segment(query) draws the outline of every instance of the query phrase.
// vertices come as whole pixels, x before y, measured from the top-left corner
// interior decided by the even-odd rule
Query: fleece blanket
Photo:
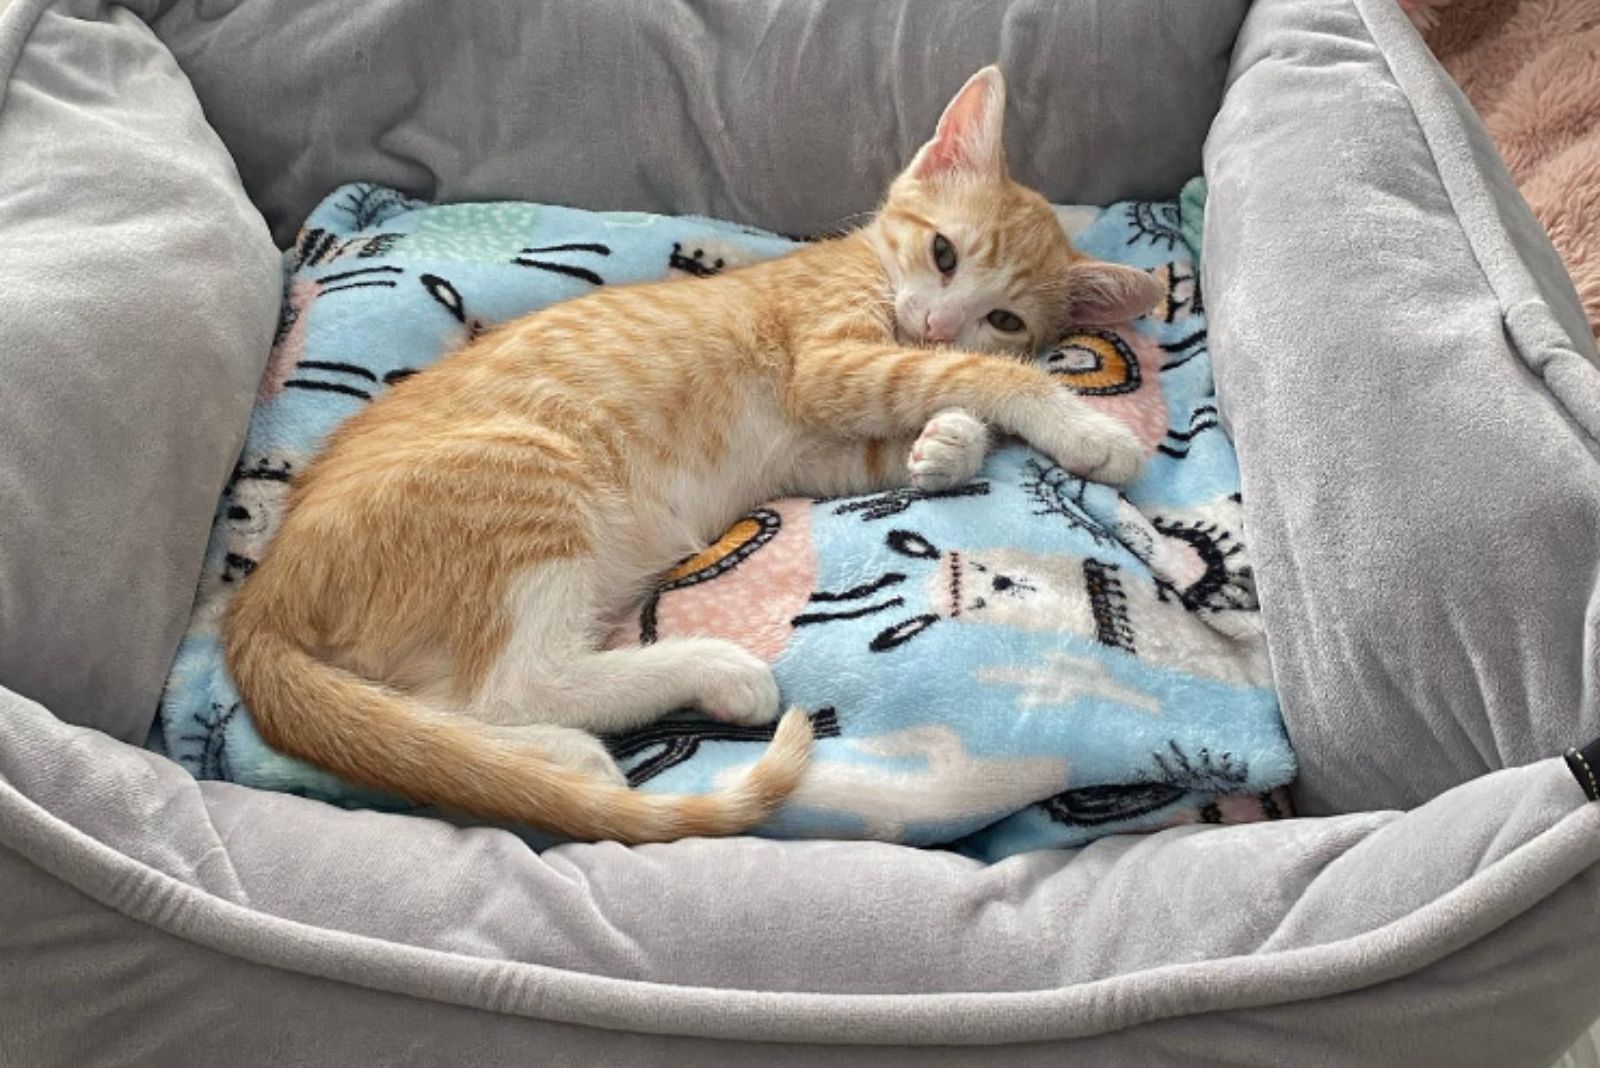
[[[1521,192],[1564,261],[1580,297],[1593,335],[1600,342],[1600,5],[1593,0],[1402,0],[1401,5],[1423,32],[1423,37],[1479,114]]]
[[[902,488],[854,498],[773,501],[756,508],[713,544],[663,577],[656,591],[616,626],[612,643],[649,643],[670,635],[709,634],[737,641],[773,664],[785,702],[809,710],[818,738],[815,764],[793,802],[760,831],[775,836],[866,837],[955,848],[986,858],[1182,823],[1240,821],[1281,816],[1294,765],[1275,702],[1243,532],[1236,462],[1215,408],[1197,266],[1203,185],[1196,182],[1177,200],[1058,210],[1084,252],[1151,270],[1167,287],[1164,303],[1128,328],[1072,334],[1039,356],[1062,383],[1132,426],[1149,451],[1147,471],[1123,491],[1079,480],[1021,442],[1004,442],[972,483],[932,494]],[[287,257],[283,315],[242,455],[220,502],[193,619],[170,676],[160,715],[165,751],[196,775],[353,805],[405,806],[355,789],[263,745],[222,664],[216,626],[230,594],[250,573],[281,517],[287,487],[333,428],[387,388],[493,324],[603,285],[707,275],[792,249],[791,239],[706,219],[587,212],[512,202],[432,206],[372,184],[340,188],[311,215]],[[638,732],[606,740],[635,787],[650,791],[704,792],[754,760],[771,734],[680,711]]]

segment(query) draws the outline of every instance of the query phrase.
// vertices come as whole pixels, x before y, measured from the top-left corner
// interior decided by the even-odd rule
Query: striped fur
[[[357,784],[491,819],[521,822],[574,838],[637,842],[742,832],[765,819],[797,785],[809,761],[810,723],[792,709],[759,762],[721,792],[693,798],[632,792],[593,733],[631,729],[685,704],[738,723],[770,723],[780,710],[770,667],[732,643],[675,638],[639,649],[600,650],[605,628],[667,568],[707,544],[750,506],[777,495],[856,493],[909,483],[938,488],[971,477],[988,442],[986,424],[1025,437],[1069,469],[1110,481],[1131,478],[1141,458],[1133,435],[1018,359],[1077,319],[1127,318],[1154,305],[1160,287],[1140,272],[1086,261],[1071,248],[1044,199],[1008,180],[999,146],[1004,86],[993,67],[973,77],[867,227],[782,258],[709,277],[595,291],[494,330],[390,390],[340,428],[296,485],[281,529],[230,607],[223,631],[229,668],[266,741]],[[954,271],[940,271],[929,248],[942,233],[961,258]],[[1026,327],[999,331],[984,318],[996,307],[1012,311]],[[927,347],[930,323],[958,347]]]

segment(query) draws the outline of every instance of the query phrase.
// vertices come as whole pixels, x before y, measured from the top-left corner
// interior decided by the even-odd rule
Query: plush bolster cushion
[[[39,707],[0,691],[0,883],[8,892],[0,939],[0,1063],[34,1065],[273,1063],[489,1064],[608,1064],[977,1064],[1468,1066],[1546,1065],[1593,1019],[1600,995],[1592,948],[1600,934],[1600,816],[1558,758],[1483,776],[1410,813],[1367,813],[1106,838],[1080,851],[1041,851],[990,866],[949,853],[872,843],[695,839],[665,846],[567,845],[536,854],[506,831],[332,806],[193,778],[166,759],[60,722]],[[1002,1053],[954,1047],[1015,1042]]]
[[[796,235],[832,229],[875,207],[888,181],[926,137],[945,102],[971,72],[998,60],[1008,74],[1007,144],[1017,175],[1060,203],[1103,203],[1130,197],[1172,196],[1199,169],[1201,140],[1217,102],[1245,0],[1060,0],[881,0],[709,0],[692,4],[629,0],[601,4],[552,1],[441,4],[434,0],[388,0],[353,18],[349,5],[310,0],[167,4],[153,24],[193,80],[208,115],[238,161],[246,185],[283,245],[325,194],[346,181],[374,181],[435,202],[510,198],[592,209],[704,214]]]
[[[1552,756],[1600,735],[1597,563],[1600,559],[1600,374],[1573,288],[1472,115],[1395,6],[1385,0],[1261,0],[1241,33],[1224,105],[1208,139],[1204,276],[1219,397],[1238,446],[1249,535],[1284,718],[1301,765],[1299,807],[1312,813],[1414,805],[1484,771]]]
[[[94,726],[125,740],[141,741],[153,718],[167,669],[188,614],[216,496],[234,460],[274,329],[282,275],[268,232],[242,191],[226,151],[207,125],[184,75],[148,27],[125,9],[19,0],[0,12],[0,379],[0,683],[42,701],[65,719]]]

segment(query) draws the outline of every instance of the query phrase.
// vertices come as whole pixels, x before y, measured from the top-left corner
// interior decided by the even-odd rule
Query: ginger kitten
[[[1024,360],[1068,326],[1124,322],[1156,304],[1161,287],[1142,271],[1090,261],[1073,250],[1044,199],[1007,178],[1002,147],[1003,79],[991,66],[965,84],[870,223],[857,232],[715,277],[603,289],[502,326],[391,389],[337,430],[294,488],[283,526],[231,605],[223,628],[228,667],[266,742],[354,783],[490,819],[517,821],[573,838],[639,842],[740,832],[760,822],[795,789],[810,760],[811,727],[798,709],[785,715],[769,748],[735,785],[709,796],[676,797],[633,792],[593,732],[627,731],[689,704],[731,722],[762,724],[778,717],[780,696],[769,665],[732,643],[708,638],[669,639],[643,648],[600,650],[606,627],[666,569],[707,544],[750,507],[777,496],[854,494],[908,484],[934,490],[970,479],[983,461],[991,427],[1021,436],[1072,472],[1121,483],[1138,472],[1142,451],[1131,433]]]

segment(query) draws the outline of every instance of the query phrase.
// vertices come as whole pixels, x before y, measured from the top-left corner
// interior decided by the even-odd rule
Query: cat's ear
[[[998,180],[1004,176],[1003,125],[1005,102],[1004,80],[998,66],[990,65],[973,75],[946,107],[937,125],[934,137],[920,149],[906,171],[911,177],[925,181],[956,177]]]
[[[1150,312],[1166,294],[1165,285],[1141,269],[1098,261],[1089,260],[1074,264],[1068,271],[1069,285],[1067,289],[1069,296],[1068,322],[1074,326],[1109,326],[1127,322]]]

